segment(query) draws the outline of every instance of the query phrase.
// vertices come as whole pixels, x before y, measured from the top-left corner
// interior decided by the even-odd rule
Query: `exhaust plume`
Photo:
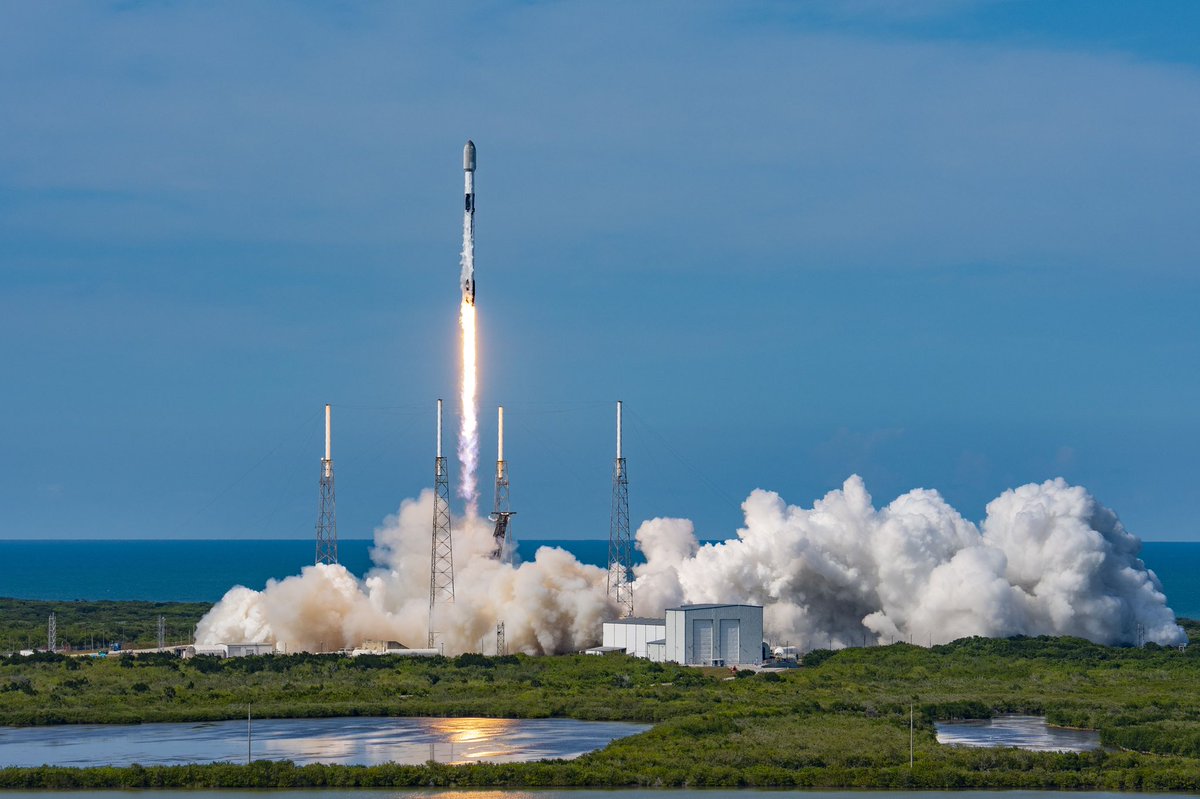
[[[639,615],[659,616],[666,607],[695,602],[762,603],[767,637],[808,649],[912,640],[915,644],[942,643],[965,636],[1074,635],[1105,644],[1134,644],[1140,624],[1144,640],[1166,645],[1186,642],[1155,576],[1138,557],[1141,542],[1087,492],[1060,479],[1008,490],[989,504],[981,526],[965,520],[934,491],[915,489],[876,510],[861,478],[854,476],[808,508],[790,506],[776,493],[757,489],[742,503],[746,521],[733,540],[700,546],[690,520],[657,518],[642,523],[635,538],[647,561],[635,567],[634,589]],[[350,648],[367,639],[394,639],[413,647],[425,640],[428,608],[429,523],[434,495],[430,489],[408,501],[375,532],[374,567],[361,581],[335,563],[305,567],[300,575],[268,583],[263,591],[234,587],[197,625],[197,643],[272,642],[290,651]],[[456,601],[443,607],[438,626],[448,654],[479,650],[503,620],[509,649],[534,654],[575,651],[599,642],[601,621],[616,617],[618,609],[606,595],[606,569],[582,564],[563,549],[541,547],[532,561],[515,565],[492,559],[492,530],[486,521],[471,516],[455,520]]]
[[[462,333],[462,370],[460,398],[461,416],[457,451],[461,469],[459,495],[465,502],[466,517],[474,519],[478,514],[478,503],[477,472],[479,452],[476,388],[476,343],[475,306],[464,300],[460,307],[460,325]]]

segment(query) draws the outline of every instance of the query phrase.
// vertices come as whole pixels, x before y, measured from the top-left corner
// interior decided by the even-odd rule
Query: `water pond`
[[[301,799],[470,799],[718,799],[727,795],[742,795],[747,799],[862,799],[867,796],[882,799],[946,799],[952,795],[956,799],[1090,799],[1162,799],[1163,793],[1105,793],[1078,791],[956,791],[952,793],[941,791],[759,791],[749,788],[714,791],[695,791],[691,789],[668,789],[664,792],[646,788],[612,789],[605,791],[537,789],[506,788],[463,791],[392,789],[385,791],[369,788],[317,788],[304,791],[245,791],[137,791],[136,799],[179,799],[183,794],[189,799]],[[78,799],[82,793],[68,791],[0,791],[0,799],[47,799],[51,798]],[[90,793],[114,795],[114,791]],[[127,791],[119,793],[125,798],[132,793]],[[1171,796],[1193,795],[1176,793]]]
[[[250,726],[249,747],[252,759],[291,760],[299,764],[317,763],[371,765],[384,763],[419,764],[432,760],[443,763],[488,762],[518,762],[552,758],[572,758],[603,747],[613,740],[646,731],[650,725],[608,722],[587,722],[565,719],[415,718],[357,717],[347,718],[254,720]],[[246,720],[197,723],[168,723],[133,725],[78,725],[14,728],[0,726],[0,766],[36,767],[44,764],[77,767],[138,764],[160,765],[222,761],[246,762],[248,743]]]
[[[1002,715],[987,720],[967,720],[936,723],[937,741],[943,744],[976,747],[1013,747],[1034,751],[1079,752],[1095,750],[1101,747],[1098,732],[1093,730],[1080,730],[1050,726],[1042,716]]]

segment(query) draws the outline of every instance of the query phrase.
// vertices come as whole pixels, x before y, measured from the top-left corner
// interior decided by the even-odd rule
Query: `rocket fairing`
[[[472,141],[468,140],[463,151],[463,165],[465,180],[464,252],[462,282],[463,302],[473,306],[475,301],[475,288],[473,254],[474,240],[474,216],[475,206],[474,173],[476,166],[476,149]]]

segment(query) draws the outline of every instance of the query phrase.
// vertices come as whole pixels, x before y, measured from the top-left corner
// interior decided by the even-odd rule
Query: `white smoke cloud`
[[[372,559],[377,565],[360,582],[342,566],[321,564],[304,568],[300,575],[269,582],[262,592],[235,586],[199,623],[195,640],[200,643],[251,641],[276,643],[290,651],[318,651],[353,647],[368,639],[395,639],[414,649],[426,647],[429,625],[429,586],[433,492],[425,489],[417,500],[408,500],[376,530]],[[465,651],[494,651],[497,622],[503,621],[508,650],[539,654],[579,650],[596,642],[602,620],[614,616],[617,608],[605,597],[605,569],[579,563],[567,551],[542,546],[532,561],[513,566],[490,558],[493,545],[491,524],[478,518],[453,519],[453,552],[455,571],[455,602],[439,606],[434,622],[438,641],[449,655]]]
[[[750,602],[764,605],[767,636],[805,648],[850,646],[910,639],[915,643],[940,643],[966,636],[1073,635],[1108,644],[1135,642],[1139,624],[1145,640],[1174,645],[1186,640],[1155,576],[1138,557],[1140,542],[1085,490],[1057,480],[1007,491],[989,504],[980,527],[965,520],[934,491],[914,490],[877,510],[860,478],[853,476],[808,509],[788,505],[775,493],[756,489],[744,502],[745,526],[729,541],[701,546],[688,520],[659,518],[643,522],[635,536],[647,562],[635,567],[634,597],[637,615],[658,615],[669,606],[692,602]],[[429,554],[434,495],[428,490],[408,501],[377,530],[372,557],[377,565],[361,582],[339,565],[316,565],[258,591],[236,586],[200,621],[197,642],[264,641],[285,645],[290,651],[352,647],[369,638],[395,639],[414,647],[425,647],[429,621]],[[598,642],[601,622],[618,610],[606,595],[606,570],[582,564],[562,549],[542,547],[531,562],[511,566],[491,559],[491,526],[483,520],[454,520],[455,603],[441,606],[434,625],[447,652],[493,651],[496,622],[504,621],[509,650],[536,654],[573,651]]]
[[[1085,491],[1060,479],[1007,491],[989,504],[981,529],[965,520],[934,491],[913,490],[877,511],[861,479],[854,476],[808,509],[787,505],[777,494],[756,489],[743,504],[746,524],[731,541],[698,546],[689,523],[669,518],[643,522],[636,535],[648,563],[636,567],[635,598],[639,614],[655,614],[675,602],[750,602],[764,605],[767,635],[808,648],[849,646],[910,639],[915,643],[943,643],[965,636],[1072,635],[1107,644],[1135,642],[1140,623],[1145,640],[1171,645],[1186,641],[1156,577],[1138,557],[1141,543]]]

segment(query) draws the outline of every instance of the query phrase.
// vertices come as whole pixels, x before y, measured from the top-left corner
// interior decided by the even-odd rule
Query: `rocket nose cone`
[[[468,140],[463,151],[463,167],[465,171],[474,171],[476,167],[476,153],[475,146],[471,140]]]

